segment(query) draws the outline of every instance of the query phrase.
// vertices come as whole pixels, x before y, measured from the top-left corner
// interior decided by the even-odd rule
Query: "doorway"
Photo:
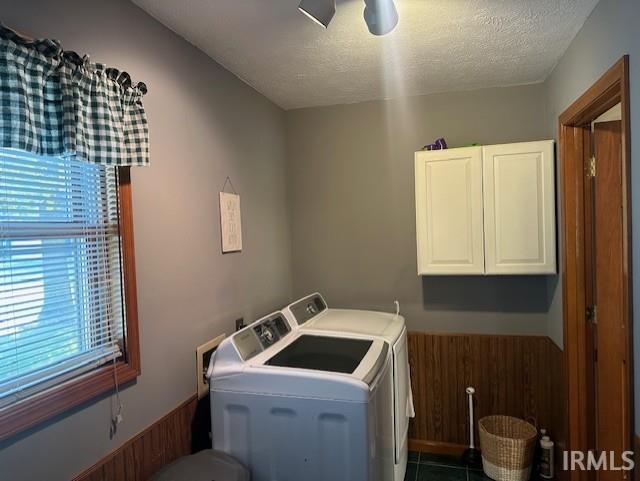
[[[632,450],[633,397],[630,211],[630,150],[628,60],[626,55],[608,71],[582,96],[561,115],[559,120],[561,169],[562,257],[565,359],[568,409],[566,449],[593,453],[597,458],[604,451],[613,451],[618,467],[622,462],[622,452]],[[593,471],[573,470],[566,476],[572,481],[595,479],[606,481],[630,479],[630,472],[621,470]]]

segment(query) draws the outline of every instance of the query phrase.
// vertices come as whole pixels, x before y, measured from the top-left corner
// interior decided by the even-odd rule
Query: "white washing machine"
[[[401,315],[374,311],[329,308],[323,298],[318,292],[298,300],[282,310],[290,322],[303,332],[320,334],[331,333],[335,335],[368,335],[383,339],[392,346],[393,396],[393,404],[386,416],[393,418],[394,430],[394,481],[403,481],[406,473],[408,453],[408,435],[409,421],[415,414],[411,389],[405,320]]]
[[[392,481],[394,476],[393,425],[386,413],[393,407],[391,346],[383,339],[366,336],[343,336],[332,333],[317,334],[292,328],[282,312],[277,312],[250,325],[222,342],[210,363],[208,375],[210,383],[213,447],[234,457],[250,469],[252,481]]]

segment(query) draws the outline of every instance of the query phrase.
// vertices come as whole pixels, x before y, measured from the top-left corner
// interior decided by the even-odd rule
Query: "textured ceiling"
[[[362,17],[364,2],[360,0],[338,0],[336,15],[326,31],[297,11],[298,0],[132,0],[137,4],[263,94],[285,109],[345,103],[430,93],[532,83],[544,80],[566,49],[596,4],[598,0],[395,0],[400,18],[398,27],[386,37],[375,37],[369,33]]]

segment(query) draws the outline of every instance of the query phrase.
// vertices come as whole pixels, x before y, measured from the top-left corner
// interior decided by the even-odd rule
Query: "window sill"
[[[83,376],[32,396],[0,410],[0,440],[7,438],[53,417],[109,391],[115,388],[113,365],[107,364]],[[118,385],[122,385],[135,379],[140,375],[140,368],[129,363],[117,362],[117,371]]]

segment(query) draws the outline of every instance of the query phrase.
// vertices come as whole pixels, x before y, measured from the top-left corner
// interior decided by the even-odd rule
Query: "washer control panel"
[[[245,361],[260,353],[263,349],[259,339],[256,336],[252,329],[247,328],[239,332],[233,336],[233,341],[241,357]]]
[[[259,323],[253,327],[253,329],[265,350],[285,336],[291,331],[290,327],[282,315],[278,314]]]
[[[290,309],[299,325],[302,325],[326,309],[328,308],[322,297],[318,294],[314,294],[297,302],[290,307]]]
[[[232,339],[241,358],[245,361],[255,356],[274,344],[291,332],[291,328],[282,313],[278,312],[269,316],[254,323],[235,334]]]

